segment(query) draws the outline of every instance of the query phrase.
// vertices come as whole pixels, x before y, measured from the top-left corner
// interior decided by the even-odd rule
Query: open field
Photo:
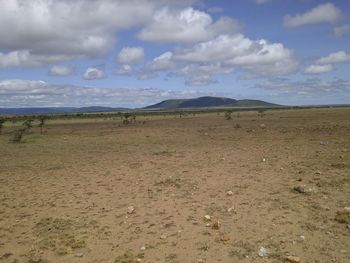
[[[301,263],[350,263],[350,108],[331,109],[281,110],[267,111],[262,118],[255,112],[242,112],[239,117],[234,112],[231,120],[226,120],[223,113],[205,113],[183,117],[173,116],[137,116],[138,124],[122,125],[120,119],[51,120],[45,125],[43,136],[36,127],[24,136],[24,143],[9,143],[13,124],[6,124],[0,139],[0,262],[114,262],[118,263],[141,262],[194,262],[287,262],[286,256],[298,256]]]

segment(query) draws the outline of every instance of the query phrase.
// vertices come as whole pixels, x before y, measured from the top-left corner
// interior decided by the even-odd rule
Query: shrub
[[[14,143],[18,143],[22,142],[23,136],[26,130],[26,128],[20,128],[22,129],[15,130],[13,134],[13,136],[10,141],[10,142]]]

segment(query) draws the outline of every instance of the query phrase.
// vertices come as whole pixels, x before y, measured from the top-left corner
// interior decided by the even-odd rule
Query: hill
[[[169,110],[174,109],[199,108],[206,108],[217,107],[215,108],[224,107],[275,107],[279,106],[279,105],[259,100],[250,100],[246,99],[242,100],[236,100],[231,98],[219,97],[215,97],[205,96],[207,97],[202,97],[191,99],[178,99],[166,100],[156,104],[145,107],[144,109],[165,109]]]

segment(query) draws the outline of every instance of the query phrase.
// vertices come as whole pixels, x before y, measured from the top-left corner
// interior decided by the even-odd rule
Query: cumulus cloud
[[[215,93],[205,93],[194,90],[186,90],[180,91],[166,90],[154,88],[103,88],[87,87],[68,85],[58,85],[52,84],[42,81],[24,80],[13,79],[9,80],[0,80],[0,105],[3,107],[50,107],[69,106],[73,107],[84,106],[101,106],[124,107],[141,107],[158,102],[162,100],[181,97],[182,98],[190,98],[207,95],[215,95]]]
[[[318,64],[324,65],[325,64],[341,63],[346,62],[350,62],[350,54],[344,51],[340,51],[338,52],[332,53],[324,57],[319,58],[316,62]]]
[[[191,7],[181,10],[165,7],[155,13],[152,21],[148,24],[139,32],[138,36],[141,40],[158,43],[183,43],[187,44],[200,42],[201,41],[205,41],[224,33],[232,33],[237,32],[240,27],[237,21],[228,17],[222,17],[214,22],[210,15],[202,11],[196,10]]]
[[[85,80],[90,80],[101,79],[105,77],[105,75],[104,71],[101,70],[97,68],[87,68],[83,76]]]
[[[32,54],[34,53],[28,50],[22,50],[20,51],[13,51],[6,53],[1,53],[0,51],[0,68],[23,67],[43,66],[44,65],[53,63],[65,60],[68,60],[73,58],[73,56],[68,55],[64,55],[56,54],[58,55]]]
[[[340,37],[341,37],[345,35],[350,34],[350,25],[345,25],[337,27],[334,28],[334,32],[335,36]]]
[[[319,5],[307,12],[302,14],[298,14],[293,16],[287,14],[284,18],[284,26],[289,27],[297,27],[309,24],[313,24],[325,22],[331,23],[335,22],[339,20],[343,17],[341,10],[337,8],[334,4],[330,3],[324,3],[326,4],[321,4]]]
[[[122,49],[118,55],[117,59],[120,64],[124,64],[128,65],[135,64],[142,62],[144,58],[144,49],[141,47],[126,47]]]
[[[333,66],[330,64],[326,64],[324,65],[311,65],[306,68],[304,72],[306,74],[318,74],[325,73],[329,72],[333,70]]]
[[[129,76],[133,74],[133,68],[129,65],[121,65],[121,66],[117,68],[114,72],[116,75]]]
[[[173,59],[181,61],[207,63],[219,62],[221,65],[231,67],[237,66],[253,77],[258,77],[282,75],[288,74],[296,70],[298,62],[294,55],[293,51],[284,47],[282,43],[270,43],[265,40],[258,40],[254,41],[247,38],[240,34],[234,35],[221,35],[213,40],[197,44],[193,48],[177,49]]]
[[[136,26],[140,26],[151,20],[156,10],[165,5],[172,6],[179,8],[186,6],[192,2],[183,0],[174,2],[169,0],[101,0],[97,1],[85,0],[76,0],[72,1],[64,0],[57,1],[47,0],[26,1],[22,0],[0,0],[0,49],[8,50],[8,54],[0,54],[0,67],[38,66],[81,57],[95,57],[104,54],[113,48],[116,42],[116,32]]]
[[[69,66],[57,65],[53,65],[55,66],[50,67],[49,71],[49,75],[56,76],[68,76],[74,73],[74,68]]]

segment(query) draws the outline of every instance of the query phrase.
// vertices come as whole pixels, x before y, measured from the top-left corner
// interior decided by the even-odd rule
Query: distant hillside
[[[279,105],[259,100],[247,100],[249,99],[241,100],[237,100],[229,98],[219,97],[215,97],[205,96],[207,97],[202,97],[191,99],[178,99],[166,100],[156,104],[145,107],[144,109],[165,109],[169,110],[173,109],[196,108],[224,107],[275,107]]]
[[[129,110],[125,108],[119,108],[103,107],[93,106],[91,107],[82,107],[78,108],[72,107],[47,107],[39,108],[41,107],[35,108],[0,108],[0,114],[5,115],[21,115],[42,114],[54,114],[75,113],[86,113],[107,112],[121,112]]]

